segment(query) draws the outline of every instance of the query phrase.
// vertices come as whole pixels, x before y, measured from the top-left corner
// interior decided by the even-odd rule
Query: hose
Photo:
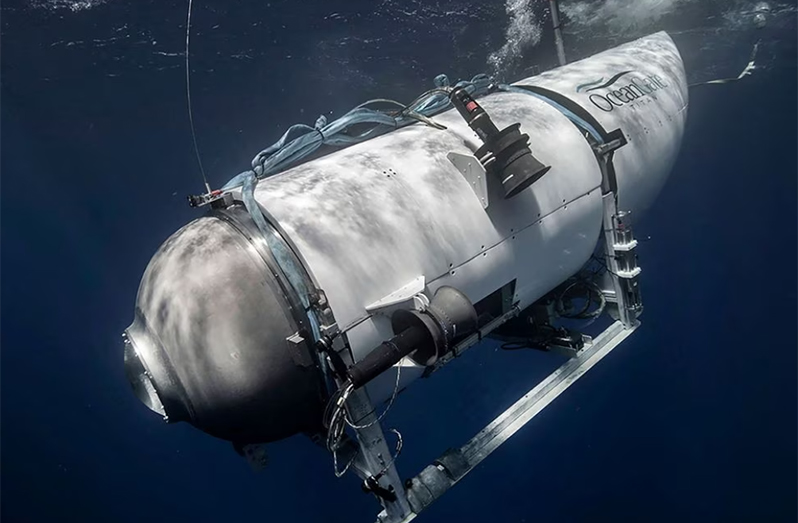
[[[222,191],[228,191],[242,186],[254,174],[257,181],[292,167],[308,157],[323,145],[339,147],[347,147],[419,121],[439,129],[446,129],[429,118],[451,107],[448,95],[450,89],[448,78],[444,75],[438,75],[435,80],[436,87],[422,94],[407,105],[388,99],[375,99],[362,103],[331,123],[327,123],[326,117],[320,117],[314,128],[303,124],[292,125],[278,141],[258,153],[251,162],[251,169],[235,176],[222,187]],[[458,82],[455,87],[462,86],[467,89],[472,96],[484,95],[492,90],[493,84],[488,75],[477,75],[469,81]],[[369,108],[378,102],[398,106],[398,111],[387,112]],[[345,132],[359,125],[369,125],[369,129],[353,135]]]

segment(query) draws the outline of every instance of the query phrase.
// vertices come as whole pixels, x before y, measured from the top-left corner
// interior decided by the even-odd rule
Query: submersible
[[[254,188],[236,187],[206,197],[204,214],[178,230],[160,246],[145,270],[137,296],[133,323],[125,332],[125,367],[136,394],[148,407],[171,422],[184,421],[209,434],[242,446],[276,441],[302,432],[315,440],[333,439],[333,446],[383,504],[382,521],[407,521],[471,469],[479,455],[473,448],[448,453],[411,482],[401,482],[373,408],[486,336],[528,337],[571,350],[573,373],[583,372],[637,326],[642,307],[630,220],[650,206],[665,182],[678,153],[687,115],[688,89],[681,57],[668,34],[658,33],[509,85],[494,85],[488,94],[475,98],[467,90],[449,89],[452,108],[422,121],[317,158],[259,181]],[[557,311],[552,296],[579,275],[599,247],[610,270],[592,282],[616,321],[603,343],[557,329],[558,337],[540,337]],[[324,412],[328,405],[342,412],[357,440],[346,441]]]

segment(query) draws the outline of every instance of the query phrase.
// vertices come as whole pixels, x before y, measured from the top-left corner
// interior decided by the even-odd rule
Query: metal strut
[[[407,523],[446,492],[540,412],[629,336],[639,326],[638,322],[628,329],[621,322],[617,321],[596,338],[587,342],[584,349],[537,385],[496,418],[461,448],[449,450],[407,483],[404,493],[412,511],[403,518],[398,519],[385,511],[378,515],[378,523]]]
[[[355,429],[359,446],[352,465],[357,474],[378,498],[384,508],[384,512],[390,521],[401,521],[412,513],[397,469],[383,431],[365,388],[354,391],[347,403],[348,414],[360,428]]]

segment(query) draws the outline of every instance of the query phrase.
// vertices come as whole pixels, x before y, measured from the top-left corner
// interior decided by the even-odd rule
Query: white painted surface
[[[619,187],[619,209],[635,212],[645,211],[658,195],[668,176],[678,155],[687,115],[688,89],[683,63],[677,48],[668,34],[660,32],[542,74],[518,83],[543,87],[564,95],[584,108],[609,132],[621,128],[630,143],[615,153],[614,161]],[[658,77],[666,87],[640,97],[638,89],[631,88],[637,99],[630,99],[628,90],[622,89],[634,83],[641,85],[651,77]],[[624,71],[629,71],[609,87],[590,91],[583,89],[577,93],[578,86],[604,78],[602,84]],[[602,110],[591,99],[592,95],[607,96],[619,106],[613,105],[610,111]],[[593,97],[600,106],[609,107],[599,97]],[[619,90],[623,91],[620,99],[611,94]]]
[[[499,128],[520,121],[522,132],[528,134],[533,155],[552,169],[538,182],[511,200],[504,200],[495,180],[488,179],[489,207],[485,210],[468,182],[446,157],[449,152],[471,154],[462,137],[475,136],[454,110],[433,118],[450,129],[438,130],[418,124],[335,153],[258,183],[255,199],[272,214],[294,242],[328,298],[340,327],[358,324],[347,332],[356,360],[392,335],[388,318],[368,315],[365,307],[422,275],[431,294],[441,285],[454,285],[476,302],[515,278],[519,306],[529,305],[577,271],[589,257],[597,241],[602,221],[601,176],[594,154],[578,129],[559,111],[532,96],[516,93],[496,93],[479,100]],[[615,153],[621,209],[642,210],[655,198],[675,161],[684,127],[687,87],[681,60],[671,38],[660,33],[517,83],[542,86],[576,101],[591,113],[607,132],[622,128],[630,143]],[[666,86],[606,112],[592,105],[588,95],[606,92],[576,93],[579,85],[628,70],[609,91],[636,78],[656,77]],[[370,390],[373,398],[383,397],[393,388],[393,378],[385,378],[389,391]],[[403,385],[421,372],[412,368],[403,371]]]

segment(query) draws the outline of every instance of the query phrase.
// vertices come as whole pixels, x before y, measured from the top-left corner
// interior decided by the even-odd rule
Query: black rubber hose
[[[421,327],[411,327],[378,346],[363,359],[348,369],[348,378],[355,388],[359,388],[395,364],[400,360],[415,350],[426,347],[434,342],[430,331]]]

